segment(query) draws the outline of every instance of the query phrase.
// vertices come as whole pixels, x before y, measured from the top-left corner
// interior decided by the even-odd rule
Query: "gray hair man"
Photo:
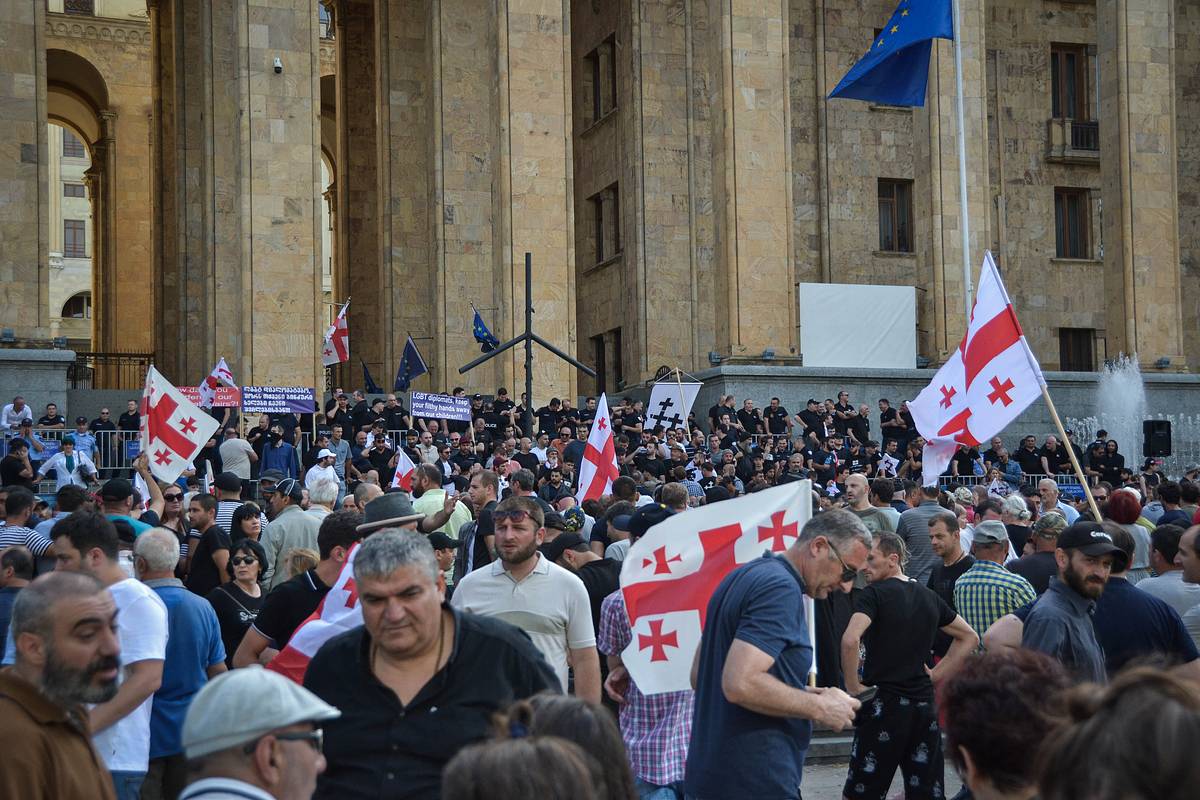
[[[514,701],[546,690],[561,691],[558,679],[529,639],[510,623],[462,612],[445,604],[445,582],[428,538],[414,531],[385,528],[368,536],[355,554],[353,572],[363,614],[363,625],[330,640],[309,663],[303,684],[325,701],[344,710],[344,715],[329,725],[328,770],[320,777],[314,799],[375,796],[439,796],[442,769],[461,747],[489,737],[492,714]],[[374,732],[387,729],[392,734],[382,738]],[[439,709],[455,709],[453,714],[435,712]],[[394,723],[403,716],[403,727]]]
[[[311,797],[319,774],[325,769],[321,724],[337,718],[340,712],[290,680],[256,665],[220,675],[202,688],[191,703],[183,727],[182,737],[192,781],[180,796],[180,800],[224,800],[228,798],[256,798],[280,800],[306,800]]]
[[[339,491],[339,486],[337,482],[332,480],[322,480],[316,482],[313,486],[308,487],[310,504],[310,508],[305,512],[321,520],[333,511]]]
[[[693,731],[687,759],[685,790],[688,795],[713,797],[740,796],[793,797],[800,783],[803,757],[815,721],[839,731],[851,725],[860,703],[837,688],[805,689],[813,653],[802,595],[821,599],[836,591],[846,591],[865,564],[874,538],[855,514],[835,509],[811,518],[785,553],[767,554],[735,569],[720,582],[708,604],[709,613],[692,668],[692,684],[696,691]],[[733,732],[757,742],[753,749],[729,747]],[[761,753],[768,750],[779,755],[771,770],[761,770]]]
[[[23,587],[14,604],[11,631],[16,651],[13,668],[0,672],[0,741],[4,741],[4,757],[0,759],[0,785],[5,796],[46,800],[113,799],[112,782],[92,749],[84,704],[109,702],[117,694],[120,646],[116,631],[117,608],[110,593],[92,576],[73,572],[52,572]]]

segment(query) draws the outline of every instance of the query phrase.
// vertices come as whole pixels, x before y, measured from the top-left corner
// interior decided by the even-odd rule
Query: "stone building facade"
[[[892,14],[893,0],[499,0],[112,0],[87,2],[0,0],[0,23],[13,33],[1,57],[0,101],[13,112],[1,119],[0,323],[28,342],[49,338],[46,119],[62,119],[85,136],[93,159],[95,349],[150,351],[167,373],[195,380],[223,355],[244,382],[324,384],[317,348],[334,303],[350,296],[351,362],[334,380],[355,386],[361,359],[381,383],[393,373],[407,335],[415,338],[432,370],[415,388],[511,386],[523,378],[520,353],[510,353],[460,378],[456,369],[479,353],[471,337],[472,304],[504,340],[523,326],[523,255],[533,253],[535,330],[602,373],[592,382],[543,352],[534,361],[539,392],[572,395],[642,382],[662,367],[799,362],[798,285],[812,282],[917,286],[917,353],[936,365],[957,345],[964,328],[952,43],[934,45],[926,106],[915,110],[825,98]],[[1200,8],[1181,0],[961,0],[971,253],[975,272],[984,248],[995,252],[1027,335],[1046,369],[1090,369],[1120,351],[1137,351],[1145,369],[1183,370],[1200,359],[1200,289],[1195,278],[1200,266]],[[870,309],[846,309],[847,336]]]

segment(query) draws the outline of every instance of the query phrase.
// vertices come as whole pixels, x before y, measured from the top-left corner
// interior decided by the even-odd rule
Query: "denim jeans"
[[[681,800],[683,794],[682,781],[664,786],[650,783],[639,778],[635,778],[635,787],[638,793],[639,800]]]
[[[112,771],[111,775],[115,791],[116,800],[139,800],[141,786],[146,776],[146,772],[136,771]]]

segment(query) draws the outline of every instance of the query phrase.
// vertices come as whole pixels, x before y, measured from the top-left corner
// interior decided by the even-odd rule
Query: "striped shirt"
[[[34,557],[41,557],[51,545],[50,539],[25,526],[3,525],[0,529],[0,550],[14,546],[23,546],[29,549]]]
[[[233,530],[232,523],[234,512],[245,503],[239,500],[219,500],[214,523],[224,530],[229,532],[231,537],[237,539],[244,538],[240,533]],[[260,511],[260,542],[262,541],[268,525],[267,517]],[[199,536],[198,532],[192,534]]]
[[[1025,578],[1009,571],[999,563],[978,559],[973,566],[956,580],[954,590],[955,609],[981,637],[996,620],[1037,599],[1037,595],[1032,586]]]

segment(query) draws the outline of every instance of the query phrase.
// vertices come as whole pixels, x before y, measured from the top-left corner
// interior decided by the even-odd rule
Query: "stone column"
[[[1163,357],[1170,358],[1170,369],[1186,370],[1182,335],[1176,151],[1174,3],[1170,0],[1145,0],[1136,4],[1125,0],[1100,0],[1097,7],[1099,34],[1100,120],[1105,294],[1107,301],[1107,354],[1136,353],[1144,370]]]
[[[163,309],[157,350],[171,380],[188,383],[200,380],[222,356],[242,383],[319,386],[318,344],[321,334],[319,197],[320,193],[319,84],[316,0],[158,0],[150,5],[159,69],[155,86],[158,226],[155,239]]]
[[[91,146],[92,163],[84,177],[92,207],[92,228],[93,232],[92,293],[93,320],[92,327],[92,349],[99,352],[119,352],[129,345],[118,340],[114,332],[118,306],[115,295],[117,261],[115,227],[114,222],[117,206],[114,184],[116,179],[117,159],[115,136],[117,114],[111,111],[100,111],[102,138]],[[150,304],[145,304],[141,307],[147,311]]]
[[[966,329],[964,302],[954,54],[952,41],[935,40],[931,55],[926,107],[914,114],[914,138],[918,148],[913,198],[919,261],[932,266],[926,296],[932,298],[933,320],[926,319],[927,307],[922,303],[919,328],[933,330],[935,351],[927,355],[942,363],[959,343]],[[991,247],[991,200],[988,158],[985,16],[984,0],[960,0],[965,132],[970,238],[970,264],[972,297],[985,250]],[[927,204],[922,212],[918,204]]]
[[[717,228],[716,303],[717,350],[735,360],[757,361],[768,348],[774,351],[776,362],[798,357],[797,309],[792,252],[791,173],[788,30],[789,4],[766,4],[752,0],[708,0],[708,22],[712,68],[710,94],[713,141],[713,202]]]
[[[0,48],[0,223],[0,328],[11,329],[18,340],[43,340],[49,338],[49,303],[48,178],[48,155],[46,97],[45,2],[26,0],[0,0],[0,28],[3,32],[4,46]]]

